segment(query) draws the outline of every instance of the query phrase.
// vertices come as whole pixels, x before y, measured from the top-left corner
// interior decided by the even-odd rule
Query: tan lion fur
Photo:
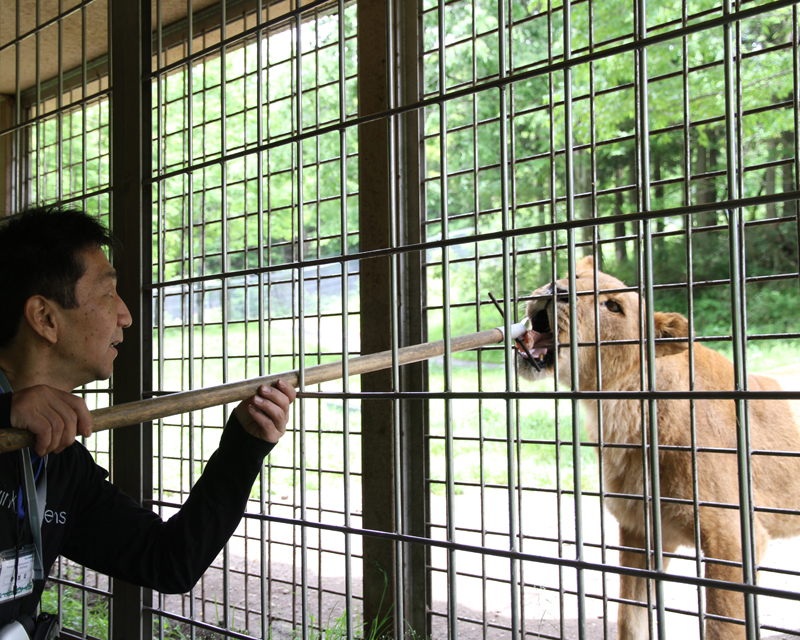
[[[640,391],[640,345],[604,344],[608,341],[639,339],[639,295],[631,291],[602,293],[626,288],[622,281],[597,271],[602,391]],[[632,498],[606,498],[605,504],[620,524],[621,564],[627,567],[645,568],[644,545],[643,477],[641,448],[604,448],[604,490],[610,494],[630,494]],[[705,560],[705,576],[710,579],[742,582],[742,568],[710,562],[710,558],[741,561],[739,510],[707,506],[699,508],[700,544]],[[800,510],[800,458],[757,455],[752,456],[754,498],[756,506]],[[749,420],[752,450],[800,451],[800,434],[789,402],[777,400],[749,400]],[[699,501],[739,505],[737,458],[733,453],[697,453]],[[736,450],[737,444],[735,408],[733,400],[696,400],[696,446]],[[642,416],[639,400],[606,399],[602,401],[603,442],[640,445],[642,441]],[[689,341],[656,343],[656,389],[663,391],[689,391],[690,385]],[[659,450],[661,497],[693,501],[691,451]],[[695,342],[693,347],[696,391],[734,390],[733,364],[714,350]],[[688,400],[657,400],[658,444],[691,447],[690,404]],[[662,503],[663,552],[674,552],[680,545],[695,546],[693,504]],[[559,345],[569,343],[568,278],[553,283],[562,290],[556,315],[550,284],[536,291],[526,310],[530,319],[545,310],[551,328],[556,326]],[[770,539],[800,535],[800,517],[759,512],[755,516],[756,549],[759,562]],[[619,639],[638,640],[648,636],[646,608],[638,605],[620,604],[618,617]],[[738,592],[708,588],[706,609],[709,614],[744,619],[744,597]],[[577,295],[578,343],[595,343],[595,295]],[[678,313],[654,313],[656,338],[688,338],[688,321]],[[598,390],[595,345],[578,349],[579,390]],[[708,640],[745,638],[745,626],[707,618],[706,629]],[[622,575],[619,595],[621,599],[647,602],[646,581]],[[594,291],[594,265],[591,257],[579,261],[576,270],[577,292]],[[582,400],[583,410],[590,439],[598,441],[597,401]],[[521,374],[532,381],[553,374],[553,357],[544,371],[536,372],[522,355],[519,359]],[[749,390],[781,390],[776,381],[763,375],[750,375]],[[569,346],[559,348],[558,364],[560,381],[570,384]]]

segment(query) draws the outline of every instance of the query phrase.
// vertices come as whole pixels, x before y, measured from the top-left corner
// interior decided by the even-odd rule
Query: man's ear
[[[27,300],[24,307],[23,318],[34,332],[51,344],[55,344],[57,340],[58,316],[55,303],[42,295],[34,295]]]
[[[689,338],[688,321],[683,315],[677,313],[672,313],[654,312],[655,338]],[[688,340],[684,342],[666,342],[656,343],[655,352],[657,357],[676,354],[688,349]]]

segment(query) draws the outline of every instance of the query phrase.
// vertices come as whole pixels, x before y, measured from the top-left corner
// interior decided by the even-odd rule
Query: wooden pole
[[[96,432],[139,423],[228,403],[241,401],[254,395],[261,385],[273,385],[281,378],[296,388],[299,378],[299,370],[295,370],[252,379],[131,402],[92,411],[93,422],[92,431]],[[503,342],[504,332],[498,328],[450,339],[452,353],[474,349]],[[397,361],[400,366],[444,355],[444,340],[397,349]],[[392,367],[392,351],[386,351],[350,359],[348,365],[349,376],[359,375]],[[313,366],[305,369],[305,385],[309,386],[343,378],[343,366],[341,362]],[[32,433],[19,429],[0,429],[0,454],[34,445],[35,437]],[[512,328],[512,341],[522,335],[525,330],[524,324],[514,324]]]

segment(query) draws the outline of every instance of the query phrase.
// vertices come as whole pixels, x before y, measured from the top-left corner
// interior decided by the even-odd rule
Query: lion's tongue
[[[527,330],[523,337],[521,338],[531,355],[535,358],[545,355],[549,347],[553,346],[553,333],[540,333],[533,330]],[[517,344],[517,348],[524,353],[524,350]]]

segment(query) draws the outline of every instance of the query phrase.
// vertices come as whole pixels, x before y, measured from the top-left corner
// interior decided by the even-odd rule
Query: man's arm
[[[31,431],[36,437],[35,449],[40,458],[49,453],[59,453],[72,444],[78,435],[89,437],[92,432],[92,416],[82,398],[46,385],[38,385],[8,394],[0,394],[0,428],[8,427]],[[235,410],[238,419],[247,432],[256,437],[275,444],[285,431],[290,404],[295,400],[296,390],[283,380],[279,380],[276,388],[264,385],[259,390],[258,394],[242,402]]]
[[[62,554],[86,566],[130,582],[168,593],[186,592],[197,582],[236,529],[246,508],[252,487],[262,468],[264,458],[276,443],[249,433],[238,417],[241,412],[238,407],[232,415],[222,435],[219,448],[211,457],[180,511],[164,523],[156,513],[141,507],[98,475],[98,467],[88,475],[82,493],[87,497],[84,505]],[[289,409],[295,394],[293,387],[290,392],[260,392],[258,397],[271,396],[264,403],[250,398],[240,405],[260,429],[283,434],[290,416]],[[255,404],[261,416],[252,413],[249,404]]]

